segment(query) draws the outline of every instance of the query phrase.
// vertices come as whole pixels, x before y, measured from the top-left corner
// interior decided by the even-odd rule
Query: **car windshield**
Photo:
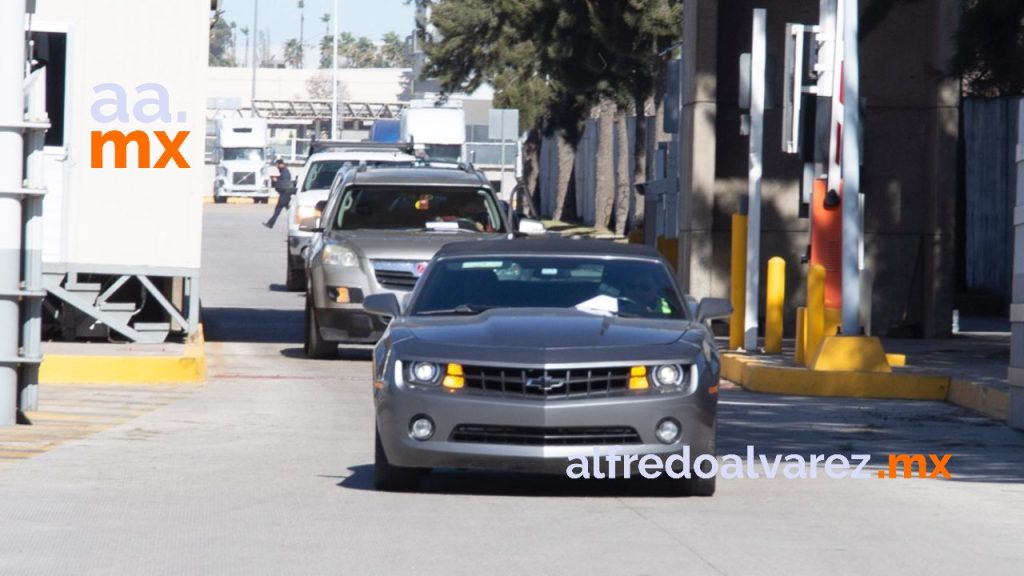
[[[246,160],[247,161],[263,161],[263,150],[259,148],[225,148],[223,151],[223,160],[228,161]]]
[[[380,160],[374,161],[342,160],[321,160],[313,162],[309,167],[300,190],[325,189],[330,188],[339,170],[343,169],[348,170],[358,166],[362,163],[370,167],[387,166],[391,167],[403,165],[411,165],[413,161],[396,161]]]
[[[335,229],[342,230],[374,229],[437,230],[499,233],[504,231],[498,206],[489,190],[461,187],[424,187],[408,186],[400,187],[368,186],[347,188],[343,193],[335,222]]]
[[[551,257],[523,256],[492,258],[478,257],[440,260],[424,279],[422,291],[411,307],[411,315],[475,314],[491,308],[572,308],[597,314],[633,317],[683,319],[685,315],[671,276],[664,265],[654,261],[595,257]]]

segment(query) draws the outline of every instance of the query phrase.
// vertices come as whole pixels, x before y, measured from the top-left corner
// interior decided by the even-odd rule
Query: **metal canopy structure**
[[[332,112],[330,100],[262,100],[258,99],[253,101],[253,108],[256,116],[270,120],[283,119],[302,121],[330,120]],[[372,121],[380,119],[397,119],[408,104],[400,102],[387,102],[383,103],[367,102],[343,102],[341,106],[342,122],[357,121]]]

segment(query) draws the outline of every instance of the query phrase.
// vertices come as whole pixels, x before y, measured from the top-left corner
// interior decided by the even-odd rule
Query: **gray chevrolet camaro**
[[[732,310],[726,301],[708,298],[691,310],[664,259],[651,248],[592,240],[510,239],[446,245],[432,260],[403,310],[394,294],[372,295],[363,303],[367,311],[392,319],[374,351],[374,394],[376,414],[375,486],[383,490],[414,489],[419,475],[430,468],[464,468],[565,474],[570,459],[614,450],[619,455],[688,455],[691,463],[702,454],[714,455],[719,355],[705,321],[727,315]],[[712,495],[715,478],[671,480],[681,494]]]

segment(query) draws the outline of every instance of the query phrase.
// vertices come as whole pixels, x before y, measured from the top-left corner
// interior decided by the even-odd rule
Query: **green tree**
[[[965,0],[964,9],[956,36],[957,49],[952,64],[952,74],[963,78],[965,88],[969,94],[990,97],[995,97],[1024,94],[1024,3],[1020,0]]]
[[[302,68],[303,58],[303,47],[298,40],[294,38],[287,40],[283,48],[284,58],[286,65],[295,68]]]
[[[235,61],[231,50],[232,42],[232,30],[229,24],[221,18],[222,12],[218,11],[215,15],[213,24],[210,29],[208,64],[210,66],[236,66]]]
[[[398,34],[392,31],[385,34],[382,38],[382,44],[379,50],[379,59],[381,67],[400,68],[406,68],[411,67],[411,58],[405,43]]]

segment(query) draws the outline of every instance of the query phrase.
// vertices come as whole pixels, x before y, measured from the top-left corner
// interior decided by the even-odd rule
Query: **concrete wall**
[[[940,336],[949,334],[952,304],[958,132],[958,82],[944,79],[939,72],[950,59],[958,12],[956,0],[900,4],[861,44],[861,92],[866,101],[864,120],[865,147],[861,183],[865,198],[865,265],[871,276],[873,333]],[[680,266],[682,283],[695,296],[728,296],[730,217],[747,188],[748,138],[739,134],[738,82],[739,55],[750,50],[752,9],[760,4],[747,0],[692,0],[686,3],[684,21],[685,52],[680,215],[681,229]],[[803,303],[806,266],[799,263],[808,242],[808,220],[798,218],[800,159],[781,153],[781,107],[765,112],[761,267],[774,255],[787,260],[786,331],[792,333],[795,306]],[[775,70],[776,102],[781,102],[785,22],[818,23],[818,0],[777,0],[768,7],[768,54],[780,64]]]

